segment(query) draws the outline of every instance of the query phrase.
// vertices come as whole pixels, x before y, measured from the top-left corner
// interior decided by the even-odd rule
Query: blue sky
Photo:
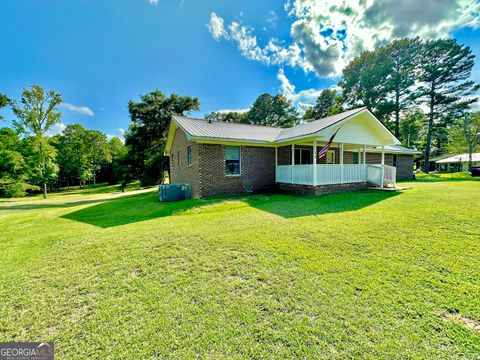
[[[155,89],[199,97],[201,106],[200,116],[215,110],[248,108],[259,94],[282,92],[301,108],[312,102],[321,89],[334,85],[345,62],[363,49],[370,49],[396,37],[418,35],[423,37],[454,36],[461,42],[470,45],[476,55],[480,57],[479,0],[426,0],[420,13],[417,1],[370,0],[366,2],[346,0],[342,8],[333,0],[248,1],[140,0],[82,0],[0,0],[0,91],[17,100],[23,88],[35,83],[60,92],[66,104],[62,108],[64,125],[77,122],[88,128],[99,129],[110,135],[119,135],[129,124],[127,101]],[[476,65],[473,78],[480,82],[480,68]],[[4,109],[7,125],[13,114]]]

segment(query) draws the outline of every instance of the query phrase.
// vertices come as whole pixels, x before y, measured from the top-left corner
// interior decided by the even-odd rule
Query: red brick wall
[[[199,169],[198,144],[195,142],[188,142],[184,132],[180,129],[177,129],[173,140],[170,158],[170,183],[189,183],[191,187],[192,196],[197,198],[200,196],[199,175],[198,177]],[[188,146],[192,146],[192,166],[187,166],[187,150]],[[178,159],[180,159],[180,164],[178,164]],[[172,153],[173,155],[173,162],[172,159]]]
[[[240,175],[226,175],[225,170],[225,149],[224,145],[205,144],[199,144],[199,161],[200,195],[203,197],[226,194],[242,193],[246,191],[258,191],[272,188],[275,184],[275,149],[270,147],[241,146]]]

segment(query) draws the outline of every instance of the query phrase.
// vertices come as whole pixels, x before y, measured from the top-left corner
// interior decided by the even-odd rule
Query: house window
[[[359,154],[358,152],[354,152],[353,154],[352,161],[353,164],[358,164],[359,162]]]
[[[326,163],[329,164],[335,164],[335,150],[328,150],[326,156]]]
[[[177,156],[177,165],[180,166],[180,151],[178,151]]]
[[[175,162],[174,157],[174,153],[172,153],[171,158],[171,162],[172,166],[173,166]]]
[[[191,146],[188,146],[187,149],[187,165],[190,166],[192,165],[192,150]]]
[[[295,148],[294,150],[294,154],[295,160],[294,164],[298,165],[299,164],[311,164],[311,149],[309,148]]]
[[[225,164],[226,168],[225,169],[226,175],[239,175],[240,173],[240,147],[238,146],[225,146]]]

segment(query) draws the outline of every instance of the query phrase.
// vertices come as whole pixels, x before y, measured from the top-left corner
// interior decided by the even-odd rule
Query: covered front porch
[[[281,136],[277,137],[275,154],[276,180],[277,186],[284,188],[290,188],[294,191],[303,191],[302,187],[308,187],[310,193],[319,193],[318,188],[335,191],[341,191],[374,186],[380,189],[396,189],[396,167],[385,165],[385,146],[401,143],[368,109],[364,108],[359,111],[354,111],[348,116],[337,117],[336,115],[318,121],[308,122],[298,126],[289,131],[282,132]],[[321,158],[319,154],[326,144],[330,144],[327,152],[323,151]],[[367,153],[367,149],[375,149],[381,152],[375,154]]]
[[[358,184],[363,183],[369,186],[392,189],[396,188],[396,168],[385,164],[385,151],[383,146],[380,154],[373,159],[374,163],[367,163],[367,144],[362,145],[343,143],[333,143],[324,157],[318,158],[319,150],[325,145],[325,141],[314,139],[313,141],[301,142],[277,147],[275,152],[276,178],[276,184],[289,184],[313,186],[348,184]]]

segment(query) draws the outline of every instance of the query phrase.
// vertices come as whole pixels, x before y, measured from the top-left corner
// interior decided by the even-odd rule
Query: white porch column
[[[381,183],[380,187],[383,188],[384,177],[385,169],[384,167],[385,163],[385,151],[384,146],[382,146],[381,159],[381,166],[382,164],[381,171]]]
[[[294,182],[294,176],[293,178],[294,172],[294,161],[295,163],[294,154],[294,144],[292,144],[291,147],[291,184],[295,183]]]
[[[278,148],[276,145],[275,150],[275,182],[277,181],[277,177],[278,163]]]
[[[366,160],[366,145],[364,144],[362,148],[362,162],[364,166],[365,177],[365,181],[369,180],[368,179],[367,169]]]
[[[357,163],[359,164],[363,163],[360,161],[362,161],[361,154],[361,150],[359,147],[358,152],[358,159]]]
[[[344,181],[344,144],[342,143],[341,142],[339,146],[340,154],[340,158],[341,174],[341,183],[345,182]]]
[[[316,186],[317,182],[317,141],[315,138],[313,146],[313,186]]]

